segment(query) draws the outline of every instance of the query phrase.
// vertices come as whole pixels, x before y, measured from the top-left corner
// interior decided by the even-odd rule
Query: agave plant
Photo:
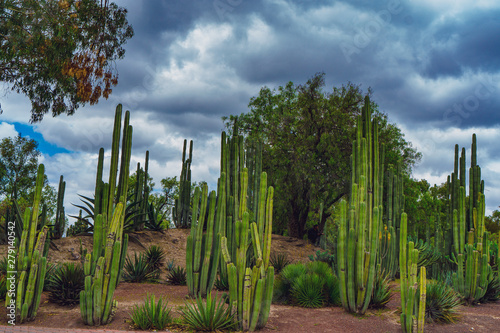
[[[218,276],[214,283],[215,290],[216,289],[220,291],[228,291],[229,289],[229,282],[227,277],[225,278],[221,276]]]
[[[341,306],[340,291],[339,284],[339,280],[337,276],[333,274],[332,274],[330,275],[329,275],[325,278],[324,291],[327,297],[327,303],[334,306]]]
[[[391,278],[390,274],[382,270],[379,269],[375,279],[372,298],[369,306],[372,308],[380,308],[385,306],[390,300],[392,296],[391,291],[392,287],[390,286]]]
[[[47,288],[49,292],[49,301],[61,305],[74,305],[79,303],[80,291],[84,289],[85,277],[84,270],[80,265],[76,265],[73,263],[65,263],[54,268],[52,273],[48,275]]]
[[[124,270],[122,275],[122,279],[127,282],[144,282],[151,281],[155,279],[157,275],[157,271],[151,270],[146,258],[144,254],[140,254],[134,253],[134,257],[133,261],[130,257],[127,257],[125,261]]]
[[[198,296],[195,302],[191,303],[186,302],[181,314],[183,322],[191,329],[197,331],[220,331],[232,329],[235,325],[234,316],[230,308],[226,306],[224,296],[217,300],[217,296],[212,297],[211,293],[209,292],[206,298],[206,302],[203,302],[202,297]]]
[[[286,266],[292,263],[293,262],[289,259],[287,254],[283,252],[280,253],[272,252],[270,256],[270,265],[272,265],[273,266],[275,270],[275,274],[279,274]]]
[[[172,270],[168,272],[167,277],[167,279],[171,285],[186,285],[186,279],[187,279],[186,275],[186,271],[183,267],[179,266],[177,266]]]
[[[156,303],[156,296],[147,294],[144,301],[144,304],[140,306],[135,304],[130,315],[133,326],[142,330],[163,330],[172,322],[171,309],[167,307],[168,303],[161,296]]]
[[[461,303],[461,297],[451,286],[444,282],[435,280],[427,281],[426,292],[426,299],[425,316],[427,320],[442,323],[454,323],[459,317],[458,308]]]
[[[149,269],[153,272],[155,272],[155,279],[159,278],[160,271],[163,266],[164,266],[165,252],[162,248],[156,245],[152,245],[146,250],[145,255],[146,261],[149,266]]]

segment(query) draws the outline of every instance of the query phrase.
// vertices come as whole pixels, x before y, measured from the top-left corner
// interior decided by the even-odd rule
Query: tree
[[[38,143],[33,139],[29,139],[18,134],[15,138],[8,137],[3,139],[0,143],[0,159],[4,169],[3,170],[4,177],[1,183],[0,193],[11,199],[26,198],[31,189],[35,187],[36,176],[38,165],[38,158],[40,155],[38,148]]]
[[[490,216],[486,216],[485,219],[485,226],[486,230],[492,234],[497,234],[500,230],[500,211],[498,210],[494,210]]]
[[[25,94],[30,98],[32,106],[31,115],[31,122],[39,122],[50,109],[53,116],[65,113],[69,115],[73,114],[77,108],[87,103],[94,104],[102,97],[107,99],[112,91],[111,87],[117,84],[118,78],[115,66],[115,61],[124,57],[125,52],[122,45],[133,36],[133,30],[126,20],[127,10],[105,0],[71,0],[49,1],[21,0],[2,0],[0,4],[0,34],[2,39],[0,51],[0,80],[9,83],[14,91]]]
[[[349,83],[328,93],[324,92],[324,73],[314,75],[305,85],[295,85],[291,82],[275,91],[263,86],[258,96],[251,99],[249,105],[250,111],[239,116],[232,116],[225,118],[228,129],[236,122],[241,133],[249,138],[262,140],[264,144],[263,157],[263,171],[267,172],[276,192],[274,218],[277,232],[282,232],[286,227],[290,236],[302,238],[310,212],[318,209],[322,203],[325,208],[321,223],[323,224],[332,212],[328,208],[348,192],[350,181],[351,164],[350,157],[356,117],[360,114],[364,101],[364,95],[359,86]],[[386,162],[396,164],[398,159],[402,159],[406,170],[411,170],[411,166],[420,156],[396,126],[388,123],[387,116],[379,111],[376,104],[372,103],[374,115],[380,126],[380,139],[388,145]]]

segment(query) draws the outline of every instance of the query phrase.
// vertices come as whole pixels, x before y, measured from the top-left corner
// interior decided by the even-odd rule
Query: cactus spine
[[[119,150],[122,107],[118,105],[115,116],[110,167],[109,183],[104,183],[102,179],[104,150],[100,148],[97,171],[95,199],[95,214],[92,252],[86,254],[84,263],[85,281],[85,289],[80,292],[80,309],[83,322],[88,325],[97,326],[108,323],[112,320],[113,314],[116,308],[116,302],[113,298],[114,292],[119,280],[124,263],[128,244],[128,235],[123,236],[125,209],[132,141],[132,128],[129,124],[130,112],[125,113],[120,164],[120,171],[118,175]]]
[[[344,200],[341,204],[341,212],[339,229],[338,246],[340,293],[343,306],[345,310],[363,315],[367,309],[371,299],[375,275],[376,263],[379,247],[379,236],[382,216],[383,172],[383,144],[379,149],[378,136],[378,127],[376,122],[371,120],[370,100],[366,96],[362,114],[358,117],[357,126],[357,137],[353,144],[353,151],[351,156],[352,164],[352,186],[348,211]]]
[[[221,253],[220,242],[220,226],[222,222],[221,214],[223,214],[222,204],[225,200],[224,190],[220,191],[225,187],[225,174],[219,179],[219,196],[217,200],[215,191],[211,191],[208,196],[208,187],[205,183],[202,191],[197,187],[194,194],[192,215],[191,232],[187,239],[186,258],[186,267],[188,291],[190,296],[195,297],[199,295],[206,296],[211,290],[215,281]],[[219,205],[216,212],[216,203]],[[206,233],[202,232],[206,227]],[[207,206],[209,207],[207,216]],[[201,196],[201,205],[200,202],[200,194]]]
[[[191,223],[190,209],[191,193],[191,166],[192,160],[193,140],[190,141],[188,158],[186,160],[186,154],[187,140],[184,140],[183,150],[182,157],[182,168],[179,183],[179,197],[175,201],[175,205],[172,210],[172,217],[176,228],[186,228],[190,227]]]
[[[227,237],[222,237],[221,244],[224,261],[226,262],[229,282],[229,298],[230,306],[236,310],[240,330],[251,331],[264,327],[268,320],[273,291],[274,275],[274,267],[269,265],[271,242],[273,197],[274,191],[273,187],[267,188],[267,174],[263,172],[260,178],[260,188],[259,207],[265,209],[264,220],[250,223],[250,214],[247,210],[247,198],[248,170],[244,168],[241,174],[241,187],[239,201],[240,207],[238,218],[235,223],[234,231],[235,235],[236,255],[232,256],[229,252]],[[254,267],[247,267],[247,249],[249,245],[249,233],[251,237],[251,243],[256,260]],[[258,224],[262,222],[263,228],[259,230]]]
[[[6,307],[15,305],[17,323],[34,320],[38,310],[44,285],[47,261],[46,257],[48,249],[44,251],[48,230],[48,226],[42,226],[41,231],[37,232],[40,202],[44,179],[44,164],[39,164],[37,172],[35,193],[32,208],[27,208],[21,221],[23,226],[20,243],[19,244],[16,258],[17,270],[19,276],[16,280],[17,286],[17,291],[15,303],[8,292],[5,302]],[[8,271],[14,271],[15,267],[9,267]]]

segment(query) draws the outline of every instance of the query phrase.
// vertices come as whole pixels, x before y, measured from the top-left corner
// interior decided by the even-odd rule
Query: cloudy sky
[[[39,124],[29,125],[30,105],[26,98],[11,92],[0,95],[3,112],[0,116],[0,137],[13,136],[19,132],[39,140],[50,183],[56,186],[61,173],[67,182],[66,212],[76,213],[69,203],[79,203],[76,194],[92,195],[98,148],[103,147],[109,151],[115,104],[122,103],[131,113],[131,123],[134,127],[132,169],[144,159],[145,150],[150,150],[150,171],[157,185],[162,177],[179,175],[183,139],[194,139],[193,179],[214,182],[219,174],[219,140],[223,124],[220,117],[245,112],[249,101],[264,86],[274,88],[291,81],[301,85],[318,72],[326,73],[326,90],[350,82],[372,88],[374,99],[424,156],[414,171],[414,178],[426,178],[431,184],[444,182],[453,168],[454,144],[466,147],[469,157],[472,132],[478,134],[478,159],[486,185],[487,214],[500,206],[500,2],[496,0],[343,1],[303,0],[117,0],[117,4],[129,10],[129,22],[134,26],[135,36],[127,43],[125,60],[118,62],[119,82],[111,97],[95,106],[80,108],[74,116],[47,117]]]

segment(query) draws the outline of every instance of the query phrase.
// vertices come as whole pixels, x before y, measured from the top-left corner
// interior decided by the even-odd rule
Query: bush
[[[4,275],[0,275],[0,300],[4,300],[6,296],[7,292],[7,283],[6,276]]]
[[[167,307],[167,301],[164,301],[162,297],[159,298],[157,303],[154,295],[148,295],[145,298],[143,306],[135,305],[130,315],[133,326],[143,330],[164,330],[168,324],[172,323],[171,309]]]
[[[186,285],[186,270],[182,267],[178,266],[172,270],[168,272],[167,277],[167,279],[171,285]]]
[[[436,322],[447,323],[453,323],[459,318],[458,307],[461,303],[461,296],[450,286],[446,282],[433,280],[427,281],[426,298],[426,304],[425,315],[427,320]],[[420,293],[417,290],[417,295]]]
[[[295,280],[293,286],[291,294],[295,302],[299,305],[303,307],[314,308],[322,307],[326,300],[325,294],[323,292],[324,281],[320,277],[320,276],[314,273],[310,273],[301,276]]]
[[[83,269],[80,265],[76,265],[73,263],[65,263],[54,268],[52,272],[48,277],[47,284],[47,290],[49,293],[49,301],[61,305],[74,305],[79,303],[80,295],[80,291],[84,289],[85,274]]]
[[[270,265],[274,267],[275,271],[275,274],[279,274],[283,269],[283,268],[292,263],[287,254],[285,253],[278,253],[272,252],[270,258]]]
[[[329,253],[328,251],[322,252],[318,250],[315,255],[316,256],[310,255],[308,256],[311,261],[321,261],[326,263],[331,267],[333,268],[334,266],[334,255]]]
[[[391,292],[391,288],[390,284],[391,280],[390,274],[385,272],[385,269],[377,273],[374,283],[373,295],[370,301],[370,308],[380,308],[385,306],[390,300],[392,296]]]
[[[202,300],[201,296],[198,296],[195,303],[190,304],[186,302],[181,314],[183,321],[190,329],[197,331],[219,331],[232,329],[235,325],[234,316],[230,308],[225,305],[225,297],[220,297],[218,304],[216,295],[212,298],[211,293],[208,292],[205,304]]]
[[[306,264],[299,263],[289,265],[284,268],[280,275],[275,281],[275,289],[273,298],[275,302],[286,303],[292,303],[307,307],[318,307],[326,304],[335,305],[340,304],[340,294],[338,280],[331,268],[326,262],[316,261]]]
[[[151,271],[150,267],[144,254],[140,254],[134,253],[134,261],[129,257],[126,258],[122,277],[124,281],[129,282],[144,282],[156,280],[155,279],[157,275],[157,271]]]

